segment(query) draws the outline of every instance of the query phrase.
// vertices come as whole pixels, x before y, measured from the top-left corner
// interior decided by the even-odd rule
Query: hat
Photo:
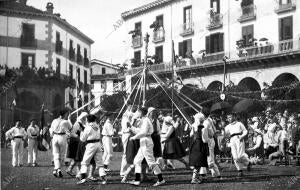
[[[149,115],[152,111],[157,110],[153,107],[149,107],[148,110],[147,115]]]
[[[171,116],[168,116],[164,117],[164,122],[167,124],[172,124],[173,122],[173,120]]]
[[[76,119],[79,120],[80,120],[88,115],[87,112],[82,112],[78,118]]]
[[[194,115],[195,122],[196,121],[200,121],[200,122],[205,120],[205,116],[200,112]]]

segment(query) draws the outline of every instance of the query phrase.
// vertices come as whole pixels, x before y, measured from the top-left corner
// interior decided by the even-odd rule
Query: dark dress
[[[126,158],[127,164],[133,164],[134,159],[139,149],[140,145],[140,140],[138,139],[134,140],[129,140],[127,144],[126,151]]]
[[[78,150],[78,146],[80,139],[79,140],[80,132],[81,131],[78,131],[75,133],[79,136],[77,137],[70,137],[68,145],[67,158],[70,158],[76,160],[77,150]],[[84,127],[79,121],[78,123],[83,131]]]
[[[157,123],[157,121],[156,119],[153,123],[153,125],[154,131],[152,135],[151,135],[154,146],[153,149],[154,157],[157,158],[162,156],[161,140],[160,135],[158,132],[158,127],[159,127]]]
[[[208,167],[207,156],[208,158],[209,152],[208,144],[203,142],[202,137],[202,129],[204,128],[203,125],[199,125],[198,128],[197,132],[194,135],[194,139],[192,144],[190,148],[189,163],[190,166],[199,167]]]
[[[163,158],[166,159],[179,159],[185,156],[185,151],[180,141],[176,136],[175,133],[175,129],[173,132],[167,140],[165,141],[163,153]]]

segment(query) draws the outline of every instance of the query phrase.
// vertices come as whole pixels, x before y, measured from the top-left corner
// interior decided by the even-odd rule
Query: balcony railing
[[[79,53],[78,53],[76,58],[76,62],[79,64],[82,64],[83,60],[83,56]]]
[[[180,34],[181,36],[185,36],[194,34],[194,23],[192,22],[188,22],[190,23],[185,23],[181,25],[181,30]]]
[[[216,29],[222,27],[223,25],[223,14],[217,13],[210,13],[209,20],[208,19],[209,24],[207,25],[207,29],[210,30]]]
[[[116,73],[112,73],[114,74],[108,74],[96,75],[92,75],[92,80],[104,80],[113,79],[117,79],[118,78],[118,74]]]
[[[61,54],[63,49],[62,46],[62,41],[57,41],[55,45],[55,52],[59,54]]]
[[[276,14],[281,13],[294,10],[296,9],[296,2],[295,0],[291,0],[289,3],[281,4],[283,3],[278,3],[277,8],[276,6],[275,12],[278,13]]]
[[[239,22],[243,22],[256,19],[256,6],[254,5],[250,5],[242,7],[241,8],[241,14],[242,14],[238,20]]]
[[[85,67],[89,67],[89,60],[86,56],[84,59],[84,65]]]
[[[153,41],[154,43],[163,42],[165,39],[165,31],[163,27],[161,27],[159,28],[153,32]]]
[[[37,48],[37,40],[31,37],[24,36],[22,35],[20,39],[20,46],[23,48]]]
[[[278,46],[279,52],[284,52],[293,51],[294,47],[293,46],[294,42],[291,38],[291,40],[284,40],[279,42],[279,48]],[[299,42],[298,40],[298,44],[299,46]]]
[[[142,47],[142,35],[140,34],[135,36],[132,38],[132,46],[133,48],[137,48]]]

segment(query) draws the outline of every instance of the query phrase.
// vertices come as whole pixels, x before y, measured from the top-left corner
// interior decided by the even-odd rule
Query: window
[[[141,51],[135,51],[134,54],[134,62],[136,66],[141,64]]]
[[[281,5],[290,4],[291,2],[291,0],[279,0],[279,4]]]
[[[82,81],[79,79],[81,78],[80,75],[81,72],[79,67],[77,70],[77,76],[78,82]]]
[[[211,0],[211,5],[210,6],[212,10],[216,13],[220,13],[220,0]]]
[[[21,62],[22,60],[21,66],[26,67],[34,68],[35,66],[35,54],[31,54],[23,53],[21,55]]]
[[[163,46],[159,46],[155,48],[155,54],[158,59],[158,61],[157,59],[158,63],[164,62],[163,61]]]
[[[245,46],[249,46],[250,45],[249,40],[253,38],[254,36],[254,25],[250,25],[242,27],[242,36],[244,43]]]
[[[57,30],[56,35],[56,42],[60,42],[60,34]]]
[[[61,63],[60,59],[57,58],[56,61],[56,73],[59,74],[60,74],[61,67]]]
[[[77,54],[80,54],[80,46],[81,45],[77,44]]]
[[[84,84],[87,84],[87,72],[88,71],[84,70]]]
[[[106,68],[102,68],[102,74],[106,74]]]
[[[188,25],[192,23],[192,8],[190,5],[189,7],[185,7],[184,10],[184,17],[183,20],[184,18],[183,22]]]
[[[87,50],[88,49],[84,48],[84,58],[87,58]]]
[[[69,46],[70,50],[73,50],[73,40],[70,40],[69,44],[71,44]]]
[[[135,23],[135,28],[136,34],[141,34],[142,33],[142,29],[141,22],[137,22],[139,23]]]
[[[69,75],[72,80],[73,78],[73,65],[69,64]]]
[[[156,19],[158,26],[159,27],[163,27],[163,15],[159,15],[161,16],[157,16]]]
[[[192,39],[188,39],[190,40],[184,40],[183,42],[179,42],[179,48],[178,53],[179,51],[179,56],[180,56],[184,58],[188,57],[188,56],[192,51]]]
[[[291,16],[287,17],[279,19],[279,39],[280,41],[285,40],[292,39],[293,37],[293,18],[294,17]]]
[[[23,23],[22,26],[22,37],[28,40],[30,40],[35,39],[34,34],[35,30],[35,26],[36,25],[32,24]]]
[[[207,54],[211,53],[215,53],[224,51],[223,42],[224,44],[223,37],[224,39],[224,34],[222,33],[216,33],[206,37],[206,52]]]
[[[105,90],[104,91],[105,93],[106,89],[106,82],[105,81],[101,81],[101,89]]]

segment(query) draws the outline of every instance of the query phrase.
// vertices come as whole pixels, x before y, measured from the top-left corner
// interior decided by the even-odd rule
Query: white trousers
[[[38,149],[37,148],[38,142],[36,138],[33,139],[29,138],[28,141],[28,164],[35,163],[36,163],[37,157],[37,153]]]
[[[12,164],[13,166],[22,165],[23,163],[23,158],[24,144],[23,139],[19,138],[13,138],[15,139],[11,140],[12,150]]]
[[[249,160],[248,156],[245,152],[245,145],[244,141],[239,141],[241,140],[237,137],[239,136],[235,136],[230,139],[231,152],[234,160],[235,165],[238,171],[244,169],[242,168],[248,166],[249,162]]]
[[[101,151],[101,146],[100,142],[96,142],[98,143],[88,143],[86,146],[86,148],[84,154],[83,159],[81,163],[80,173],[83,174],[87,174],[88,167],[92,158],[94,157],[96,164],[96,168],[99,168],[99,176],[101,177],[106,175],[106,173],[104,170],[101,157],[102,152]]]
[[[221,176],[220,175],[220,173],[218,167],[215,162],[215,156],[214,151],[215,145],[215,141],[212,137],[212,139],[209,139],[208,143],[209,151],[208,161],[208,165],[213,177]]]
[[[103,155],[103,157],[102,157],[104,165],[109,165],[113,154],[112,139],[112,137],[104,136],[103,136],[102,140],[104,152]]]
[[[120,174],[121,176],[126,175],[126,171],[129,166],[127,163],[126,156],[126,151],[127,145],[130,135],[129,133],[125,133],[127,134],[123,134],[122,137],[123,151],[121,163]]]
[[[153,171],[155,175],[157,175],[161,173],[161,171],[156,161],[155,160],[153,152],[153,147],[154,145],[152,140],[151,137],[144,137],[140,139],[140,147],[134,160],[135,172],[136,173],[141,173],[142,171],[142,162],[145,157],[145,159],[148,165]]]
[[[58,135],[54,134],[52,141],[52,147],[53,157],[54,165],[54,169],[60,169],[63,161],[64,161],[66,151],[67,143],[67,139],[66,135]]]

